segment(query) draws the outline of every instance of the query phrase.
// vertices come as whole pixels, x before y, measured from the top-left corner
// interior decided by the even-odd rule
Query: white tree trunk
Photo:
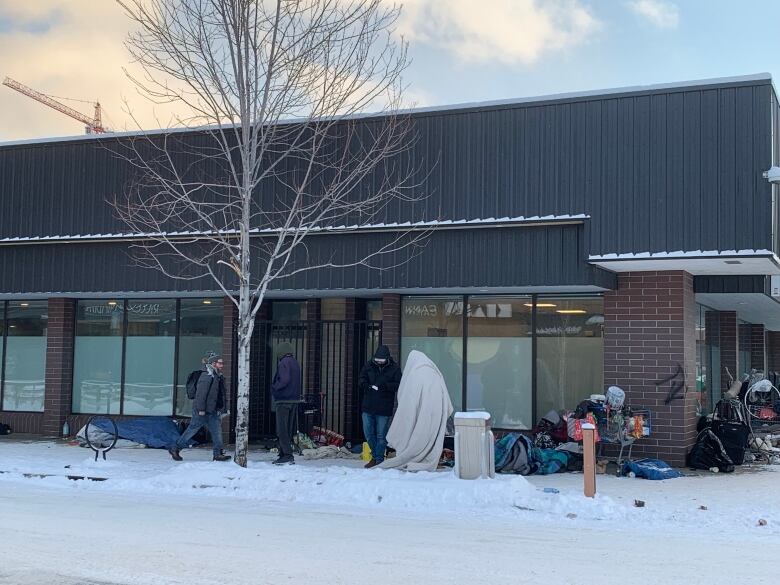
[[[234,462],[243,467],[247,466],[249,411],[251,381],[250,374],[250,344],[253,327],[251,321],[251,308],[248,291],[245,298],[240,298],[239,307],[238,349],[236,415],[235,442],[235,449]]]

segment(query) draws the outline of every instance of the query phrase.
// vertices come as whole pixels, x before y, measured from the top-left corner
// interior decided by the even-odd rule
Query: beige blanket
[[[398,406],[387,436],[388,443],[396,450],[396,456],[385,460],[379,465],[381,469],[397,468],[411,471],[436,470],[441,455],[448,417],[452,414],[453,409],[443,376],[434,363],[423,352],[413,351],[408,356],[398,392]]]

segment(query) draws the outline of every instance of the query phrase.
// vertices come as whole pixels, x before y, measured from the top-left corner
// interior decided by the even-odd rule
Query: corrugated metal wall
[[[273,282],[273,290],[328,290],[489,287],[565,286],[614,288],[614,275],[583,262],[583,225],[563,225],[514,228],[439,231],[432,234],[423,247],[406,248],[375,258],[371,263],[382,270],[362,266],[334,269],[329,267],[299,273]],[[106,244],[46,244],[14,247],[0,246],[0,292],[15,293],[150,291],[195,291],[216,289],[210,279],[190,280],[173,280],[152,269],[138,267],[132,259],[126,243]],[[344,264],[358,260],[364,251],[391,243],[395,237],[393,233],[311,236],[293,259],[290,269],[327,263]],[[262,267],[261,255],[255,254],[253,271],[257,276]]]
[[[768,79],[747,82],[462,110],[421,113],[410,118],[418,137],[404,161],[417,167],[416,179],[425,178],[413,191],[426,197],[420,202],[390,204],[384,217],[387,221],[477,218],[590,213],[587,253],[770,248],[771,220],[770,187],[760,175],[772,162],[772,88]],[[107,203],[134,182],[134,170],[111,151],[118,148],[109,137],[103,146],[93,141],[0,147],[0,237],[101,233],[126,231]],[[199,166],[193,172],[215,174],[219,168]],[[207,138],[193,134],[186,141],[203,144]],[[264,186],[265,197],[280,195],[277,189]],[[363,130],[377,121],[365,121]],[[191,159],[182,154],[182,165]]]

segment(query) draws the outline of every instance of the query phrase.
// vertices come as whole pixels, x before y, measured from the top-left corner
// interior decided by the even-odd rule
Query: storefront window
[[[468,298],[467,313],[468,324],[466,386],[467,410],[484,410],[490,413],[496,427],[510,429],[526,429],[532,427],[532,359],[531,298],[514,297],[510,298],[473,296]]]
[[[404,365],[410,352],[416,350],[423,352],[433,361],[442,373],[455,410],[463,409],[462,393],[463,319],[463,298],[459,296],[450,297],[407,297],[403,299],[401,321],[402,334],[401,343],[401,364]]]
[[[222,302],[209,299],[182,299],[179,308],[175,299],[143,299],[139,300],[91,300],[77,301],[76,312],[73,382],[73,412],[86,414],[169,415],[189,415],[191,407],[185,391],[186,376],[193,370],[201,367],[201,360],[207,351],[221,352],[222,343]],[[174,374],[178,375],[177,390],[174,394]]]
[[[696,382],[697,414],[701,416],[711,413],[714,405],[720,398],[721,392],[720,357],[719,336],[720,332],[718,312],[701,305],[697,305],[696,342]]]
[[[123,331],[124,323],[124,302],[113,300],[79,301],[77,305],[75,333],[73,385],[73,413],[97,413],[118,414],[120,410]]]
[[[127,318],[127,336],[126,340],[123,413],[133,415],[170,415],[173,398],[174,366],[176,323],[176,304],[174,300],[144,299],[146,300],[128,300],[126,304]]]
[[[599,297],[537,297],[536,335],[537,343],[537,417],[541,417],[550,410],[571,409],[592,394],[603,394],[603,299]]]
[[[191,372],[201,367],[203,357],[210,351],[221,354],[222,348],[222,302],[211,299],[182,299],[180,307],[180,326],[178,356],[178,371],[176,401],[176,414],[188,416],[191,414],[191,400],[187,398],[185,385],[187,377]]]
[[[11,301],[7,303],[6,324],[6,340],[2,410],[40,412],[44,411],[46,349],[47,341],[47,301]]]

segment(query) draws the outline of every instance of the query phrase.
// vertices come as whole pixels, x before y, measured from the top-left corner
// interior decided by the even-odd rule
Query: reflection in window
[[[603,394],[603,299],[599,297],[574,298],[570,297],[538,297],[536,322],[537,352],[537,416],[541,417],[550,410],[571,409],[592,394]]]
[[[100,300],[98,301],[79,301],[76,310],[73,385],[73,413],[95,413],[118,414],[120,410],[123,329],[124,325],[124,301]]]
[[[40,412],[44,411],[46,347],[47,339],[48,301],[9,301],[7,305],[7,322],[4,377],[2,405],[2,410]]]
[[[533,427],[532,412],[532,347],[531,324],[531,298],[514,297],[508,298],[471,296],[468,301],[467,377],[467,410],[484,410],[490,413],[496,427],[509,429],[525,429]]]
[[[180,307],[180,322],[177,389],[176,396],[176,414],[188,416],[191,414],[191,400],[187,398],[185,385],[188,375],[193,371],[202,367],[202,359],[208,352],[212,351],[219,354],[222,350],[222,304],[221,299],[182,299]]]
[[[173,398],[174,366],[176,323],[176,304],[174,300],[145,299],[126,301],[127,321],[127,337],[126,341],[123,414],[135,415],[170,415]]]
[[[450,297],[405,297],[402,303],[402,313],[401,364],[404,365],[410,352],[416,350],[423,352],[433,361],[442,373],[455,410],[462,409],[463,306],[462,296]]]

